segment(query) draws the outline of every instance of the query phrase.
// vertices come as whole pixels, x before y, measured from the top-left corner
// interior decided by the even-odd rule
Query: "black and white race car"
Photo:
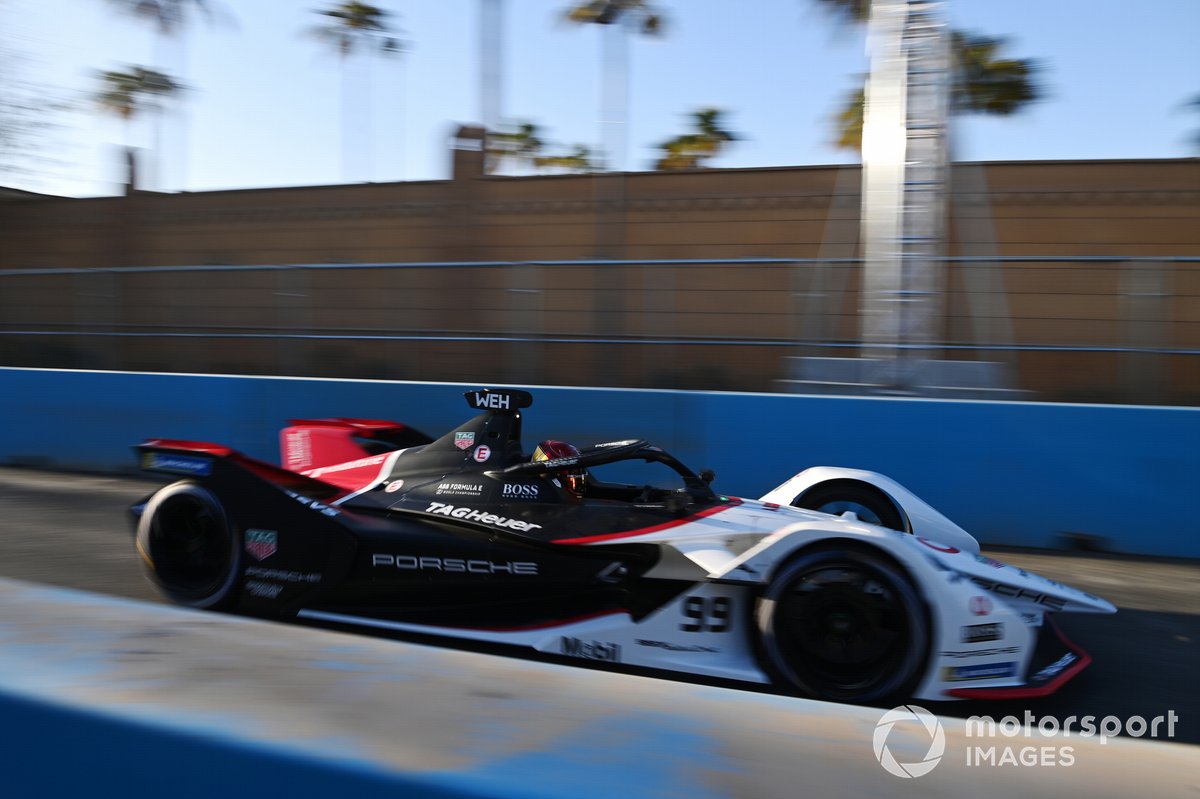
[[[296,420],[281,433],[283,467],[259,461],[214,443],[153,439],[138,446],[144,470],[183,476],[133,507],[137,549],[153,581],[169,599],[188,606],[511,645],[572,658],[756,683],[827,699],[870,702],[894,698],[1028,697],[1050,693],[1086,666],[1090,658],[1058,633],[1049,617],[1052,612],[1113,613],[1114,606],[1102,599],[980,555],[976,540],[894,481],[874,473],[827,467],[809,468],[757,500],[721,495],[712,489],[712,472],[695,473],[668,453],[642,440],[611,441],[580,450],[549,440],[528,455],[521,442],[522,410],[533,402],[526,391],[482,389],[465,394],[478,415],[436,440],[392,422],[352,419]],[[658,470],[671,481],[624,482],[600,477],[636,467]]]

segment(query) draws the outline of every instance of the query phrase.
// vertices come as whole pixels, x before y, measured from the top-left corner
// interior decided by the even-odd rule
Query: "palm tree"
[[[505,160],[510,160],[532,166],[536,164],[536,159],[540,157],[544,142],[540,136],[538,126],[527,121],[519,123],[515,130],[501,131],[488,131],[486,138],[487,154],[487,171],[491,172]]]
[[[1033,60],[1000,57],[1000,50],[1005,44],[1005,39],[954,31],[951,35],[951,49],[954,59],[956,77],[951,88],[951,110],[959,112],[977,112],[998,115],[1008,115],[1039,99],[1040,93],[1035,78],[1038,67]]]
[[[151,24],[157,32],[155,44],[154,67],[159,71],[187,75],[184,36],[188,20],[194,12],[202,13],[210,19],[215,12],[210,0],[108,0],[110,4],[129,14]],[[179,120],[179,127],[173,138],[178,142],[180,159],[178,180],[182,185],[187,183],[187,158],[186,125],[184,120]],[[156,172],[162,172],[163,114],[157,114],[155,120],[155,132]],[[156,182],[165,182],[161,175],[156,175]]]
[[[393,29],[389,21],[390,13],[376,6],[352,0],[315,13],[327,17],[327,21],[313,29],[314,35],[335,47],[343,58],[361,50],[373,51],[391,54],[401,52],[401,42],[392,35]]]
[[[178,95],[184,87],[169,76],[161,72],[139,66],[131,66],[126,70],[115,70],[98,73],[104,87],[96,94],[96,100],[102,108],[116,114],[128,122],[143,110],[157,110],[161,108],[164,100]]]
[[[576,144],[572,150],[566,153],[535,157],[534,163],[536,167],[568,172],[590,172],[595,170],[594,159],[589,148],[581,144]]]
[[[1002,57],[1000,51],[1005,45],[1005,39],[951,30],[950,46],[953,68],[950,95],[951,113],[983,113],[995,115],[1010,115],[1041,97],[1036,77],[1039,67],[1034,60]],[[851,93],[836,116],[838,148],[861,149],[865,94],[863,88]],[[814,0],[845,22],[863,23],[869,19],[872,0]]]
[[[487,138],[488,170],[492,170],[507,160],[534,170],[546,169],[570,172],[587,172],[593,170],[593,159],[589,149],[579,143],[569,152],[545,153],[547,144],[542,137],[540,126],[526,121],[518,124],[515,129],[488,132]]]
[[[213,12],[207,0],[109,0],[114,4],[131,14],[155,25],[162,36],[174,36],[182,30],[192,7],[208,16]]]
[[[628,99],[627,30],[633,30],[650,36],[661,35],[664,25],[664,18],[651,3],[641,0],[583,0],[566,11],[566,19],[572,23],[608,26],[605,30],[603,65],[604,84],[601,117],[608,130],[604,137],[611,162],[610,166],[619,170],[624,169],[626,136],[624,130]]]
[[[678,136],[659,145],[664,154],[655,162],[655,170],[673,170],[695,168],[717,156],[727,143],[738,140],[738,136],[724,129],[720,118],[723,113],[720,109],[710,107],[692,113],[693,130]]]
[[[144,110],[160,116],[166,101],[179,95],[185,88],[169,76],[161,72],[139,66],[131,66],[123,70],[114,70],[97,73],[103,86],[95,93],[95,100],[102,109],[118,116],[124,123],[127,155],[131,159],[133,150],[132,123]]]
[[[343,179],[367,179],[370,171],[370,128],[369,63],[358,63],[361,70],[358,75],[351,69],[353,56],[369,57],[374,54],[397,55],[402,52],[403,45],[396,36],[391,21],[392,14],[371,4],[349,0],[315,12],[326,19],[310,30],[313,35],[335,51],[340,58],[343,81],[342,94],[342,111]],[[365,168],[350,163],[354,152],[366,157]],[[358,110],[361,118],[354,119],[355,99],[362,103]],[[361,98],[354,97],[355,90],[362,94]],[[365,141],[355,139],[355,134],[361,135]]]
[[[132,15],[151,24],[157,30],[153,68],[164,73],[169,72],[184,74],[186,70],[183,41],[188,19],[194,12],[200,12],[211,18],[214,9],[208,0],[108,0],[112,4]],[[156,164],[155,173],[162,171],[163,130],[163,114],[157,114],[155,119],[154,146]],[[186,151],[185,130],[181,125],[177,137],[181,151]],[[180,161],[181,174],[178,181],[186,183],[186,157]],[[162,174],[155,174],[156,183],[165,183]]]
[[[840,18],[842,22],[865,23],[869,19],[872,0],[814,0],[830,13]]]
[[[835,146],[840,149],[861,151],[863,131],[865,119],[865,88],[860,88],[852,93],[845,103],[835,116],[835,131],[837,135]]]
[[[648,34],[660,34],[663,20],[662,15],[644,0],[585,0],[568,10],[567,16],[570,21],[579,23],[614,24],[630,16],[634,17],[642,32]]]

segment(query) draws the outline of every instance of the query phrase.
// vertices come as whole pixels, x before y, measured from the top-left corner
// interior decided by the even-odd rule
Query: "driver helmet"
[[[546,440],[541,442],[535,450],[532,457],[533,462],[547,461],[562,458],[578,457],[580,453],[576,447],[569,443],[553,440]],[[587,471],[576,465],[555,473],[555,477],[561,484],[565,488],[576,496],[582,496],[586,487]]]

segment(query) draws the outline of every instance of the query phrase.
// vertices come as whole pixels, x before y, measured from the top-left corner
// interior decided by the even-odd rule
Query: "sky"
[[[343,183],[349,175],[342,164],[342,64],[310,31],[327,0],[208,0],[212,19],[196,14],[176,49],[164,53],[150,25],[121,13],[112,0],[0,0],[0,47],[14,55],[19,82],[74,106],[54,114],[52,130],[39,135],[21,174],[0,172],[0,185],[73,197],[119,193],[121,145],[149,146],[155,140],[147,122],[127,127],[99,112],[90,97],[98,87],[96,72],[130,64],[161,65],[189,87],[183,103],[164,124],[155,187],[171,191]],[[1200,0],[947,0],[946,12],[954,28],[1009,38],[1007,54],[1039,61],[1045,98],[1016,117],[962,117],[954,125],[954,150],[962,160],[1016,160],[1185,157],[1199,155],[1200,112],[1186,107],[1200,92]],[[833,114],[867,69],[864,31],[835,21],[813,0],[659,0],[666,23],[663,37],[631,39],[627,169],[649,169],[657,154],[656,144],[685,131],[690,113],[704,107],[718,107],[739,139],[709,165],[721,168],[856,162],[858,155],[833,148]],[[357,177],[377,182],[447,179],[450,171],[449,138],[458,124],[481,121],[479,0],[375,0],[394,14],[407,50],[399,57],[352,65],[351,77],[369,77],[369,92],[354,82],[356,128]],[[597,26],[574,26],[561,19],[569,0],[504,0],[502,118],[533,121],[552,144],[600,146],[601,37]]]

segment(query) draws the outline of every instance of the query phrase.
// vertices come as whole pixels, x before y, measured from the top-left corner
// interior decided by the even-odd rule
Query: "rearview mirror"
[[[699,477],[707,484],[711,484],[716,478],[716,473],[711,469],[706,468],[699,473]]]

